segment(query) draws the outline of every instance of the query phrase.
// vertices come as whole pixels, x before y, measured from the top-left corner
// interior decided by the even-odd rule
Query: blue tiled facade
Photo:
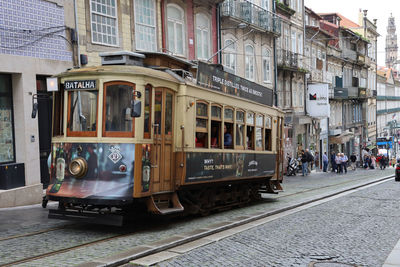
[[[72,53],[70,50],[70,44],[64,39],[66,33],[64,23],[64,8],[50,2],[39,0],[0,0],[0,54],[6,54],[24,56],[64,61],[72,61]]]

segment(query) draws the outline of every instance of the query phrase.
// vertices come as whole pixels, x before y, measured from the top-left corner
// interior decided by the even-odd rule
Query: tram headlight
[[[87,163],[85,159],[81,157],[79,157],[72,160],[69,165],[69,170],[72,175],[78,178],[80,178],[86,175],[88,167]]]

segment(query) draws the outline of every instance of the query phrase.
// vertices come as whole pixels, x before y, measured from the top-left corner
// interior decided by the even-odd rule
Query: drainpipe
[[[217,4],[216,11],[217,15],[216,13],[217,19],[216,17],[217,23],[217,51],[220,51],[221,47],[221,32],[220,15],[220,5],[222,4]],[[221,64],[222,64],[222,53],[219,53],[218,58],[218,63]]]
[[[276,37],[274,37],[273,40],[273,46],[274,46],[273,50],[274,68],[274,89],[274,102],[276,107],[278,107],[277,87],[278,77],[277,59],[276,54]],[[273,10],[274,18],[276,18],[276,2],[274,1],[272,1],[272,6]]]
[[[78,25],[77,8],[77,4],[76,0],[74,0],[74,7],[75,23],[75,31],[77,38],[77,58],[78,66],[80,69],[81,65],[80,54],[79,37]]]

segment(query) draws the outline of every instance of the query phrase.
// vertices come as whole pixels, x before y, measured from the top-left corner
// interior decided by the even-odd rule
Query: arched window
[[[254,68],[254,60],[255,62],[254,55],[254,47],[250,45],[246,45],[245,48],[245,78],[249,80],[253,80],[255,79]]]
[[[196,15],[196,44],[197,58],[199,59],[203,59],[208,60],[210,56],[210,43],[211,45],[210,38],[210,21],[208,17],[201,13],[197,14]]]
[[[263,56],[262,60],[263,64],[263,81],[266,83],[271,83],[271,53],[269,49],[263,48]]]
[[[167,7],[167,26],[168,46],[168,50],[178,55],[184,55],[185,50],[184,21],[184,13],[183,9],[178,6],[174,4],[168,4]]]
[[[136,49],[141,50],[152,51],[156,51],[156,17],[155,0],[135,0],[135,33]]]
[[[236,45],[234,41],[230,39],[226,39],[224,45],[225,48],[224,53],[224,65],[226,69],[226,71],[230,72],[234,74],[236,73]]]

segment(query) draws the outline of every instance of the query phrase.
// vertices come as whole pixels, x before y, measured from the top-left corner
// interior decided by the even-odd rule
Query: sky
[[[391,13],[395,18],[396,32],[399,37],[400,35],[400,0],[378,0],[380,1],[372,0],[304,0],[306,6],[317,13],[339,13],[358,24],[358,17],[359,9],[364,10],[364,9],[368,10],[367,17],[373,23],[373,19],[377,19],[377,32],[381,35],[378,39],[378,49],[377,53],[378,57],[378,66],[385,66],[385,41],[387,30],[388,19]],[[398,37],[398,46],[400,41]]]

